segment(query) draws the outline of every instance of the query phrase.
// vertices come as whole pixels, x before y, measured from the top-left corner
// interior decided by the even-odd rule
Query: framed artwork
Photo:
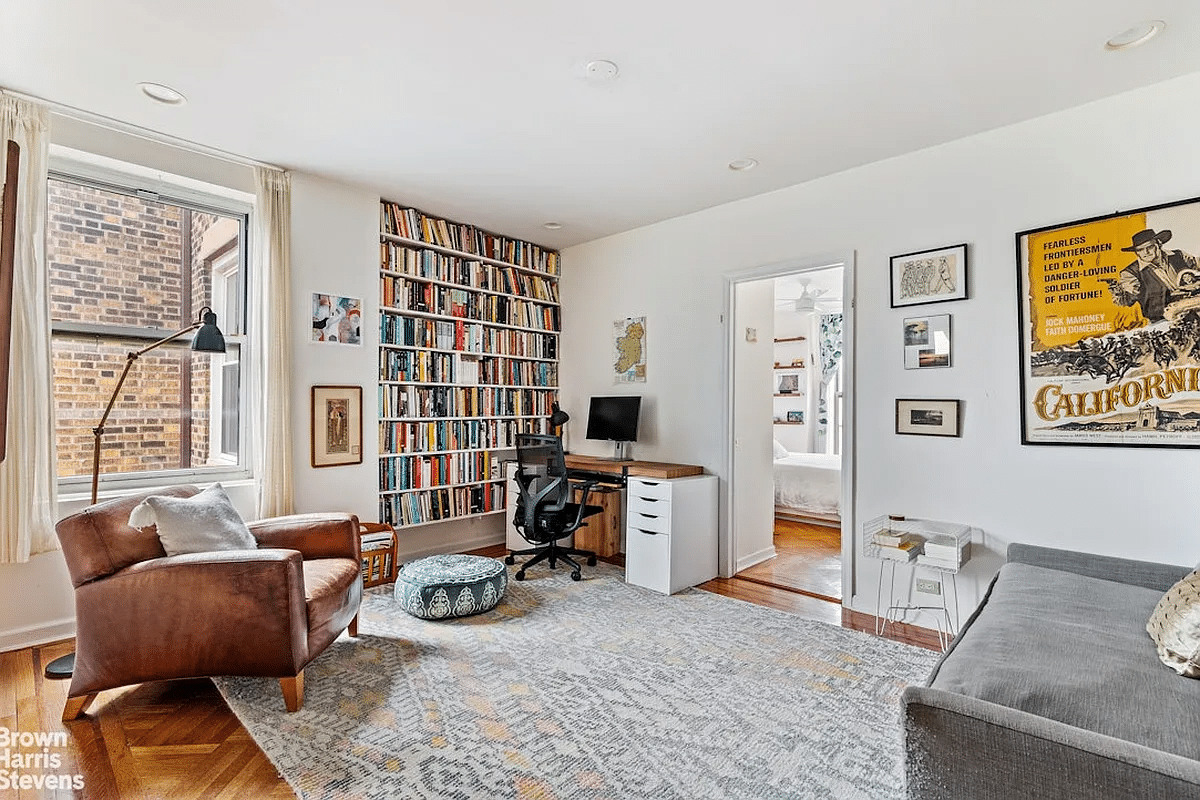
[[[951,366],[951,314],[906,318],[903,322],[904,356],[904,369],[916,369]]]
[[[967,286],[968,247],[966,243],[957,245],[895,256],[890,259],[891,308],[964,299],[968,296]]]
[[[795,373],[784,373],[779,375],[777,390],[777,394],[795,394],[799,393],[799,375]]]
[[[362,387],[355,386],[314,385],[311,390],[311,466],[315,468],[345,465],[362,463]]]
[[[957,437],[961,435],[960,422],[961,400],[913,399],[897,399],[896,404],[896,434]]]
[[[645,383],[647,375],[646,336],[646,316],[625,318],[614,322],[612,330],[614,383]]]
[[[1024,231],[1016,233],[1022,444],[1142,447],[1200,447],[1200,262],[1200,197],[1186,200]]]
[[[791,411],[788,411],[786,415],[786,422],[793,423],[803,424],[804,420],[804,412],[801,410],[795,410]]]
[[[328,294],[312,293],[312,330],[311,341],[325,343],[345,345],[360,345],[362,341],[361,329],[362,309],[361,299]]]

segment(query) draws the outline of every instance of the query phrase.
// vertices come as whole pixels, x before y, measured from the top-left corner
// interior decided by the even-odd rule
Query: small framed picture
[[[329,294],[312,293],[312,342],[347,345],[362,345],[361,321],[362,317],[362,299]]]
[[[311,467],[316,468],[362,463],[362,388],[357,386],[314,385],[311,389]]]
[[[967,243],[953,246],[894,256],[890,259],[891,271],[891,308],[964,299],[967,295]]]
[[[961,400],[896,399],[896,434],[957,437],[961,435],[960,418]]]
[[[800,410],[787,411],[786,420],[789,423],[800,424],[804,424],[804,411]]]
[[[779,376],[777,394],[795,394],[799,392],[799,375],[792,373],[784,373]]]
[[[905,369],[917,369],[933,367],[951,367],[951,314],[907,318],[903,320],[904,364]]]

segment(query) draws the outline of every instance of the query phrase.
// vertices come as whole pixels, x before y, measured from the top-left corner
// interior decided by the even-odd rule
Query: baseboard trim
[[[776,556],[777,552],[773,545],[769,547],[752,554],[743,557],[737,561],[735,569],[735,574],[739,573],[746,569]]]
[[[57,621],[8,631],[0,632],[0,652],[7,652],[69,639],[74,637],[76,630],[75,619],[72,617]]]

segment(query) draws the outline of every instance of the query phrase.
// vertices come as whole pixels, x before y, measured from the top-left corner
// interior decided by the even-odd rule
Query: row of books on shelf
[[[454,383],[464,385],[495,385],[552,387],[557,385],[557,364],[553,362],[518,360],[505,357],[480,356],[471,354],[408,350],[381,350],[379,378],[386,381],[403,381],[445,383]]]
[[[500,292],[553,303],[558,303],[558,292],[556,280],[539,276],[511,267],[504,267],[429,250],[415,248],[384,240],[381,244],[381,270],[401,272],[409,276],[459,284],[469,288]]]
[[[493,354],[520,357],[557,359],[557,337],[554,332],[541,333],[494,328],[483,324],[463,321],[444,321],[402,316],[398,314],[382,313],[380,319],[380,342],[385,344]]]
[[[473,226],[427,215],[415,209],[384,201],[381,205],[381,230],[385,233],[523,266],[556,275],[559,271],[559,253],[535,244],[489,233]]]
[[[880,558],[906,563],[910,562],[939,568],[956,570],[968,561],[970,556],[969,538],[935,534],[927,537],[915,532],[884,529],[873,534],[873,540],[878,549],[878,554]]]
[[[480,482],[496,479],[499,474],[499,461],[494,458],[491,451],[482,450],[474,452],[464,452],[435,455],[415,455],[379,459],[379,489],[383,491],[417,489]]]
[[[390,525],[411,525],[502,510],[505,505],[505,489],[502,483],[490,483],[463,487],[434,489],[407,493],[382,495],[380,499],[380,521]]]
[[[381,276],[381,304],[385,307],[461,318],[498,324],[555,331],[560,327],[559,306],[541,304],[536,301],[494,294],[483,294],[401,277]]]
[[[384,418],[422,417],[532,416],[549,416],[557,389],[429,386],[401,385],[379,385],[379,414]]]
[[[380,422],[380,451],[386,459],[388,453],[415,453],[435,451],[478,449],[507,449],[516,447],[516,436],[520,433],[549,433],[549,423],[547,418],[529,418],[525,419],[441,420],[414,422]]]

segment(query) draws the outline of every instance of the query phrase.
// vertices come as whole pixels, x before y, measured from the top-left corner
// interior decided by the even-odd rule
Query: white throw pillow
[[[1194,678],[1200,677],[1200,570],[1194,570],[1167,591],[1157,604],[1146,626],[1147,631],[1157,646],[1160,659],[1182,676]]]
[[[153,525],[157,525],[157,534],[167,555],[228,550],[251,550],[257,548],[257,543],[221,485],[218,483],[190,497],[150,496],[132,510],[129,520],[130,526],[141,529]]]
[[[789,456],[789,452],[777,439],[773,439],[773,459],[776,460]]]

